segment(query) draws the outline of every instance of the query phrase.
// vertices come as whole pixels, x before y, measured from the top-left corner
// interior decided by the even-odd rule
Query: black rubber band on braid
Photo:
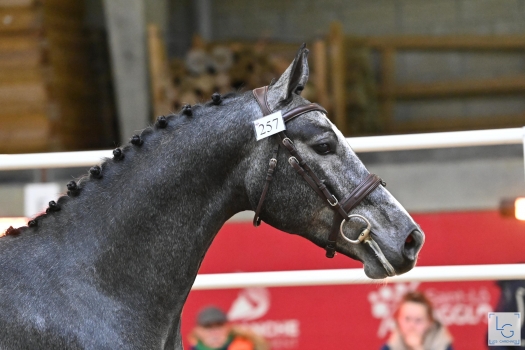
[[[92,177],[98,179],[102,178],[102,170],[100,166],[96,165],[96,166],[91,167],[89,171]]]
[[[78,195],[80,191],[76,182],[72,180],[66,186],[68,190],[67,192],[68,196],[73,197]]]
[[[158,128],[166,128],[168,124],[168,122],[165,116],[159,116],[157,119],[156,124]]]
[[[191,105],[187,104],[182,107],[182,110],[183,114],[190,117],[193,116],[193,113]]]
[[[215,105],[220,105],[222,102],[222,97],[219,93],[215,92],[217,93],[212,94],[211,99],[212,97],[212,103]]]
[[[117,148],[113,150],[113,158],[115,161],[119,161],[123,159],[124,159],[124,155],[123,151],[119,148]]]
[[[136,146],[141,146],[143,143],[143,141],[139,135],[133,135],[131,139],[130,140],[131,143]]]
[[[46,213],[57,212],[61,210],[61,206],[57,203],[55,201],[51,201],[49,202],[49,206],[46,210]]]

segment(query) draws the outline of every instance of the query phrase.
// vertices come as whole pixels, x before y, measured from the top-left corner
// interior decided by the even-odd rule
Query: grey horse
[[[206,251],[223,224],[237,212],[256,209],[265,181],[269,158],[278,140],[272,136],[256,142],[253,122],[264,115],[251,92],[214,96],[213,100],[201,105],[185,106],[181,113],[159,118],[157,122],[132,138],[128,146],[114,150],[114,157],[90,169],[89,174],[68,184],[68,194],[51,203],[47,213],[31,220],[26,228],[10,229],[0,240],[0,349],[182,349],[180,326],[181,312]],[[266,222],[287,233],[300,235],[321,247],[325,246],[335,213],[289,165],[286,152],[280,151],[273,179],[259,216]],[[286,132],[300,153],[336,197],[342,197],[370,174],[352,150],[343,136],[322,112],[311,111],[288,123]],[[373,227],[372,236],[397,275],[414,267],[424,236],[416,223],[384,187],[378,186],[351,212],[367,218]],[[302,47],[291,65],[278,80],[269,86],[267,96],[269,109],[286,111],[309,102],[299,95],[308,78],[307,50]],[[365,273],[372,278],[385,278],[388,274],[375,251],[365,244],[352,244],[339,236],[336,249],[340,253],[363,262]],[[354,238],[362,227],[360,220],[352,220],[345,225],[344,235]]]

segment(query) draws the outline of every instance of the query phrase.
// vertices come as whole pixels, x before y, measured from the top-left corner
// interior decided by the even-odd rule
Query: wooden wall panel
[[[11,115],[0,115],[0,153],[25,153],[40,152],[47,149],[49,142],[49,135],[51,131],[51,124],[46,114],[17,114]]]
[[[27,7],[0,7],[0,28],[0,34],[12,33],[14,32],[38,30],[41,26],[41,21],[42,21],[40,12],[35,10],[31,5]]]

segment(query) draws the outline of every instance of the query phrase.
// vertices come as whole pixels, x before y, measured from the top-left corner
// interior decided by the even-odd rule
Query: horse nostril
[[[424,235],[417,229],[410,232],[410,234],[406,237],[403,250],[403,255],[409,260],[413,261],[416,259],[417,255],[423,244],[424,240]]]

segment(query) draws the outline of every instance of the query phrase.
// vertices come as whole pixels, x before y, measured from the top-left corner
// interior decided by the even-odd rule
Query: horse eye
[[[313,147],[315,151],[319,154],[323,155],[328,154],[332,152],[331,146],[327,143],[321,143],[323,144],[318,144],[314,146]]]

